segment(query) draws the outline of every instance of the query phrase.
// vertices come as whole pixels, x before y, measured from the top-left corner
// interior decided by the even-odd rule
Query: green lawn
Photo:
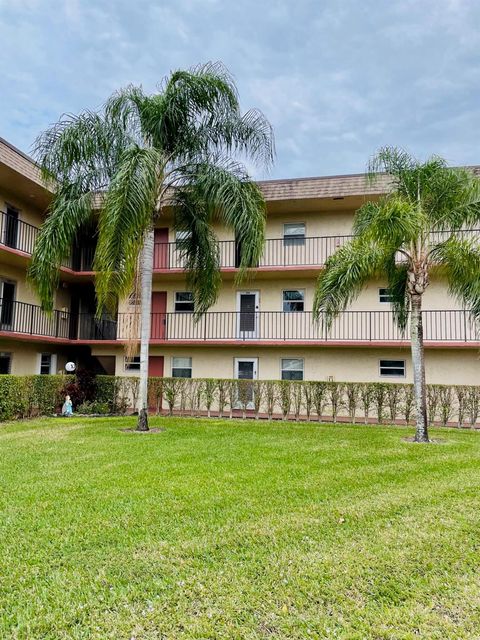
[[[122,427],[134,425],[134,419],[80,419],[73,418],[0,425],[0,479],[2,515],[0,525],[0,637],[29,639],[184,639],[411,638],[480,638],[480,433],[437,429],[433,434],[442,444],[417,445],[401,440],[412,431],[402,428],[155,418],[151,425],[165,425],[166,431],[148,435],[121,432]]]

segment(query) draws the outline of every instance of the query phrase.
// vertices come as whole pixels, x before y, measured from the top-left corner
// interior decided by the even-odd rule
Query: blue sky
[[[382,144],[401,145],[421,157],[436,153],[444,156],[452,164],[480,164],[480,3],[473,0],[315,0],[177,0],[170,2],[143,0],[0,0],[0,63],[2,86],[0,105],[0,135],[27,152],[37,134],[65,112],[77,112],[85,108],[97,108],[112,91],[128,83],[142,84],[149,91],[171,70],[210,60],[222,60],[235,76],[244,108],[260,107],[275,127],[278,160],[270,174],[256,177],[296,177],[364,171],[369,156]]]

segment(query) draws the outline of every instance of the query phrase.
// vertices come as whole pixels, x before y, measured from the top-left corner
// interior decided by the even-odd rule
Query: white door
[[[259,291],[239,291],[237,294],[237,337],[240,339],[253,339],[258,337],[259,311]]]
[[[239,380],[256,380],[258,375],[258,358],[235,358],[234,370],[235,378]],[[253,385],[248,385],[248,382],[242,390],[241,397],[238,398],[236,408],[243,408],[243,404],[245,403],[247,409],[254,409],[254,395]]]

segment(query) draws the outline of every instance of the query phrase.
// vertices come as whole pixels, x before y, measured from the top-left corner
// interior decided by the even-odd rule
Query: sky
[[[113,91],[130,83],[141,85],[147,91],[154,91],[161,79],[173,70],[209,61],[222,61],[235,77],[243,109],[261,108],[275,130],[277,155],[274,167],[255,178],[288,178],[363,172],[371,155],[382,145],[402,146],[420,158],[439,153],[451,164],[480,164],[480,1],[471,0],[174,0],[0,0],[0,135],[28,154],[35,137],[63,114],[99,108]]]

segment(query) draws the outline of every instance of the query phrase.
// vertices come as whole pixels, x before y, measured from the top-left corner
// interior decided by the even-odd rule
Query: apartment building
[[[315,282],[327,258],[349,239],[355,210],[368,199],[377,199],[387,188],[386,180],[368,186],[362,175],[340,176],[266,181],[261,183],[267,204],[267,238],[263,257],[247,282],[238,287],[235,282],[241,247],[224,228],[216,229],[220,244],[223,285],[217,302],[200,320],[194,321],[192,297],[187,287],[176,235],[168,212],[155,234],[150,370],[152,375],[306,380],[325,379],[356,381],[412,381],[409,339],[398,331],[393,320],[386,284],[382,279],[370,282],[353,306],[340,316],[327,332],[313,321],[312,308]],[[96,319],[92,264],[94,249],[94,231],[85,232],[76,242],[62,270],[53,316],[45,315],[26,281],[26,268],[51,195],[43,184],[32,160],[0,138],[0,374],[55,373],[62,370],[69,359],[98,372],[133,376],[139,369],[138,358],[126,359],[123,345],[137,330],[138,312],[133,300],[122,302],[115,318]],[[441,272],[437,270],[425,295],[424,314],[427,377],[433,383],[473,384],[480,380],[479,335],[469,316],[449,294]]]

